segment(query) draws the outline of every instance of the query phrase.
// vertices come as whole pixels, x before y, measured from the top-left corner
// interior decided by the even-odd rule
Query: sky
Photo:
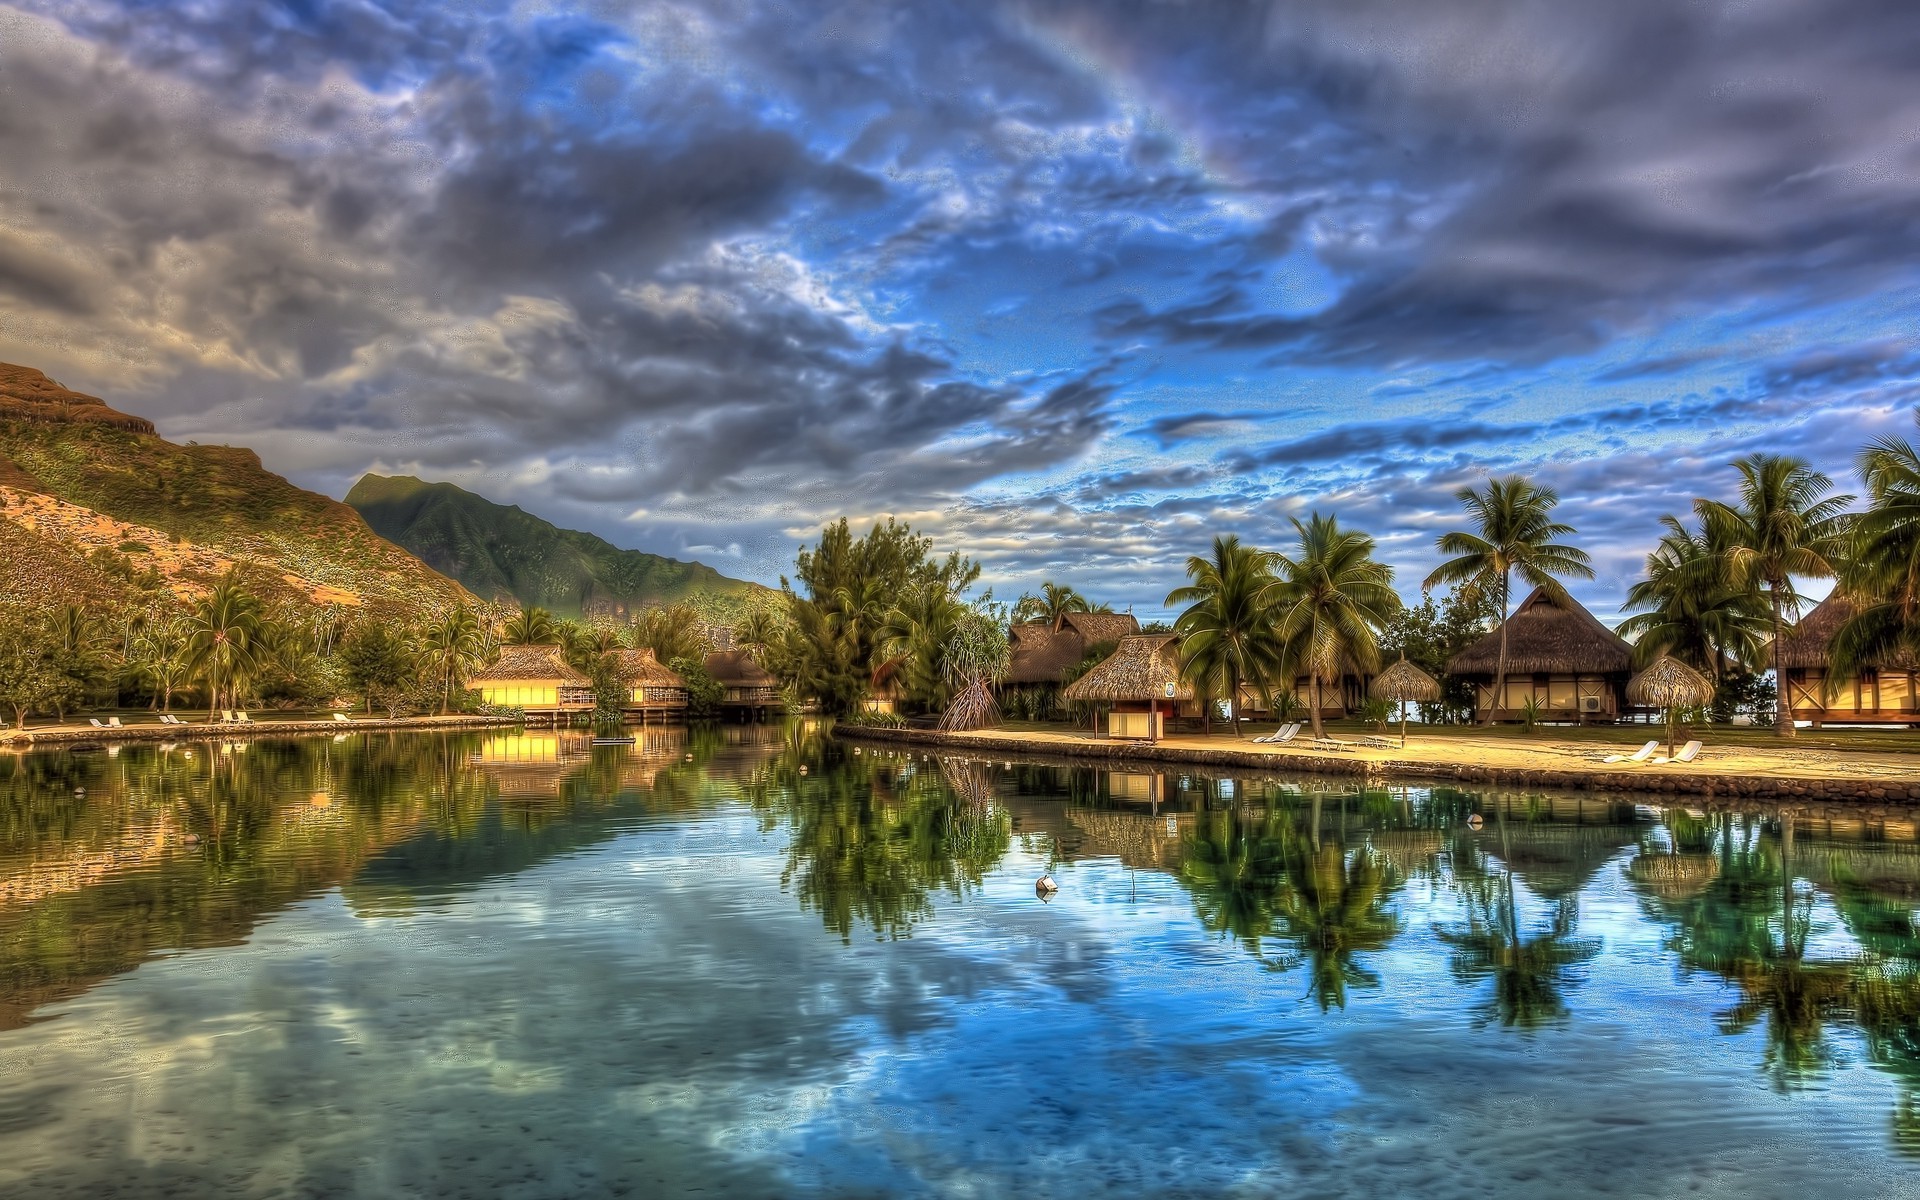
[[[1911,429],[1920,375],[1920,7],[1895,0],[1617,0],[1600,6],[1518,2],[1048,3],[583,2],[495,0],[0,0],[0,360],[25,363],[155,421],[166,437],[253,446],[271,469],[338,497],[366,470],[447,480],[576,528],[771,584],[825,521],[897,516],[981,561],[1000,599],[1052,579],[1149,616],[1217,533],[1284,550],[1295,518],[1320,510],[1373,534],[1409,596],[1436,560],[1433,538],[1460,522],[1454,491],[1514,471],[1554,486],[1599,576],[1574,591],[1610,619],[1669,513],[1732,488],[1731,459],[1756,450],[1800,454],[1854,491],[1853,457],[1868,439]]]

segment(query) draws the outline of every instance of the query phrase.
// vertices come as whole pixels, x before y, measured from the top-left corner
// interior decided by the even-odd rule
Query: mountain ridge
[[[758,594],[773,594],[761,585],[728,577],[707,564],[618,547],[593,533],[562,528],[516,505],[502,505],[451,483],[369,473],[356,482],[345,498],[373,530],[483,598],[541,606],[559,615],[627,619],[643,608],[685,602],[721,617],[743,612]]]

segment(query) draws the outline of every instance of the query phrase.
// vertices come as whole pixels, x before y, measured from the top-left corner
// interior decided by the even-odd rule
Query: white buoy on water
[[[1044,895],[1055,893],[1059,890],[1058,885],[1050,875],[1043,875],[1036,880],[1035,887],[1037,893]]]

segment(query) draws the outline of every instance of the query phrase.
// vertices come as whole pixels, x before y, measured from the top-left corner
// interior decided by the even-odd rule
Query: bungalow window
[[[1880,710],[1905,712],[1913,711],[1914,692],[1912,675],[1901,672],[1897,673],[1883,673],[1878,676]]]

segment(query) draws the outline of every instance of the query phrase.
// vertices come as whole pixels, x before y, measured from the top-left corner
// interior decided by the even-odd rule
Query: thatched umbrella
[[[1673,658],[1663,655],[1650,666],[1631,679],[1627,688],[1628,699],[1635,703],[1664,707],[1668,713],[1668,757],[1673,756],[1674,730],[1678,707],[1703,705],[1712,699],[1714,692],[1713,684],[1696,670]]]
[[[1406,745],[1406,702],[1411,701],[1435,701],[1441,697],[1441,688],[1437,681],[1421,669],[1407,661],[1404,656],[1399,661],[1389,667],[1373,680],[1370,689],[1373,697],[1397,702],[1400,710],[1401,732],[1401,748]]]

